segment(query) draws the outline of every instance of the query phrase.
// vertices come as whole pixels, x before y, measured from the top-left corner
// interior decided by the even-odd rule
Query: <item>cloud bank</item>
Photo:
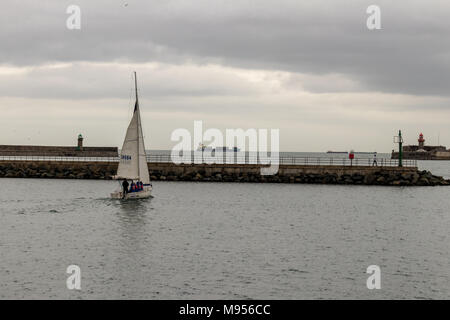
[[[381,9],[382,30],[369,31],[366,27],[366,9],[373,2],[356,0],[340,1],[269,1],[265,0],[251,1],[140,1],[136,0],[122,1],[77,1],[82,13],[81,30],[67,30],[66,25],[66,8],[73,3],[69,1],[5,1],[0,15],[0,108],[3,114],[2,121],[3,143],[40,142],[70,143],[74,130],[91,133],[92,143],[119,145],[123,134],[103,134],[123,130],[130,105],[131,71],[138,70],[143,101],[147,102],[144,121],[152,126],[147,133],[154,148],[170,148],[170,129],[180,126],[190,127],[196,118],[218,127],[257,127],[280,128],[282,150],[319,151],[337,148],[388,151],[392,148],[391,136],[402,127],[413,142],[419,130],[432,137],[440,130],[441,141],[450,141],[447,118],[450,107],[450,41],[446,40],[450,31],[450,3],[446,1],[377,1]],[[16,129],[21,120],[19,116],[35,115],[27,119],[27,133]],[[54,116],[62,125],[46,131],[56,125]],[[53,133],[61,130],[57,137]]]

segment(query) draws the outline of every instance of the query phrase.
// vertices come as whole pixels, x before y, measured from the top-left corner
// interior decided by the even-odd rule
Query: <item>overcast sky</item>
[[[440,134],[440,143],[450,147],[450,0],[398,0],[394,1],[334,0],[251,0],[148,0],[69,0],[3,0],[0,14],[0,144],[72,145],[80,132],[84,135],[86,145],[121,146],[132,111],[132,70],[138,72],[143,123],[147,149],[169,149],[176,144],[170,141],[170,133],[177,128],[193,129],[193,120],[203,120],[205,128],[271,128],[280,130],[280,147],[282,151],[308,151],[349,150],[389,152],[394,148],[392,137],[402,128],[406,143],[417,143],[417,135],[423,131],[427,144],[436,144]],[[381,30],[368,30],[366,8],[374,3],[381,8]],[[68,30],[66,8],[73,4],[81,7],[81,30]]]

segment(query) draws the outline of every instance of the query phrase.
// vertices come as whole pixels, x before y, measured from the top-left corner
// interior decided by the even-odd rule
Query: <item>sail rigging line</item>
[[[129,88],[129,100],[127,106],[128,106],[127,111],[127,115],[129,122],[133,116],[134,111],[133,113],[132,111],[130,115],[130,110],[134,110],[134,108],[132,108],[133,89],[133,75],[131,74],[130,78],[131,82]]]
[[[137,133],[137,141],[138,139],[137,147],[138,165],[137,164],[138,170],[138,177],[140,177],[140,143],[139,139],[140,129],[139,129],[141,124],[140,124],[139,105],[138,99],[137,82],[137,78],[136,71],[134,71],[135,83],[135,88],[136,100],[134,112],[138,112],[137,117],[137,129],[136,127]]]

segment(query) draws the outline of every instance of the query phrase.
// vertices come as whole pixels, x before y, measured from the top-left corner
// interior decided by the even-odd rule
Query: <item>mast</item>
[[[134,71],[135,81],[135,89],[136,99],[136,103],[138,103],[138,97],[137,84],[137,80],[136,71]]]
[[[137,122],[137,155],[138,159],[137,163],[138,169],[138,179],[140,179],[140,116],[138,113]],[[138,94],[137,85],[137,78],[136,71],[134,71],[135,81],[135,91],[136,97],[135,112],[139,112]]]

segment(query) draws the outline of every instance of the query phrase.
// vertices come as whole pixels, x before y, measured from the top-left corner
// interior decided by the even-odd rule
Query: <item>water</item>
[[[0,179],[0,299],[41,299],[178,299],[314,299],[429,299],[450,298],[450,212],[450,187],[415,187],[411,188],[364,186],[167,182],[154,182],[154,198],[140,201],[114,201],[107,198],[108,193],[116,188],[118,182],[106,181],[68,180]],[[81,267],[81,291],[71,291],[66,288],[66,267],[73,263]],[[381,290],[367,290],[366,285],[366,267],[376,264],[381,268]],[[449,173],[450,163],[429,161],[422,164]]]

